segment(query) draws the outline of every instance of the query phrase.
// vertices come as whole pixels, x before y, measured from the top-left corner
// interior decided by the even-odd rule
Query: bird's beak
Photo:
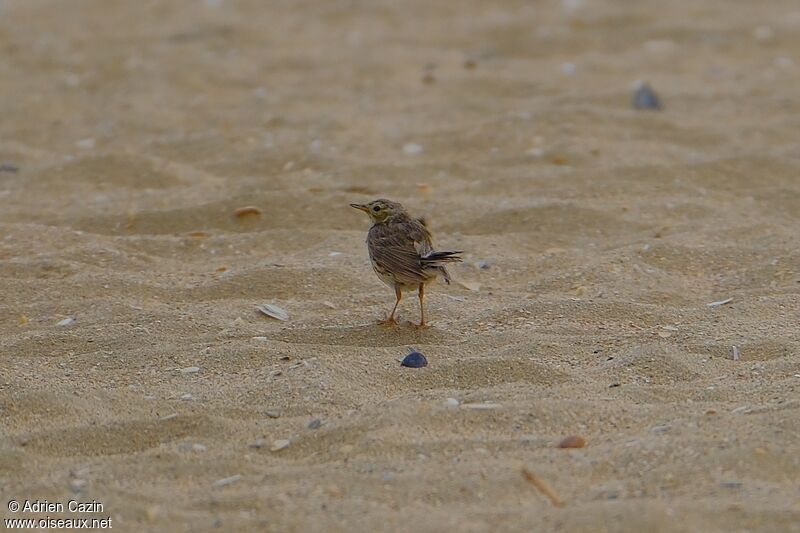
[[[354,208],[366,212],[364,213],[368,212],[368,208],[367,206],[362,204],[357,204],[353,203],[349,205]]]

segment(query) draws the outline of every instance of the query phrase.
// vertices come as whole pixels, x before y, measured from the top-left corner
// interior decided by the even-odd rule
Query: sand
[[[13,0],[0,3],[0,161],[8,165],[0,173],[0,518],[46,516],[6,511],[6,500],[95,501],[119,531],[800,531],[800,33],[800,8],[795,1],[614,2],[232,1]],[[418,331],[415,297],[403,302],[397,329],[378,326],[394,301],[368,264],[364,242],[368,221],[348,203],[393,198],[427,220],[439,249],[464,249],[465,262],[450,269],[458,284],[431,286],[427,302],[432,328]],[[634,111],[630,91],[638,79],[647,80],[663,100],[663,111]],[[426,369],[402,369],[398,362],[412,346],[428,356]],[[284,323],[256,312],[256,303],[277,304],[290,315]],[[573,434],[587,441],[582,449],[558,449],[560,440]],[[522,473],[548,484],[563,505],[559,507]],[[237,218],[233,211],[246,205],[262,213]]]

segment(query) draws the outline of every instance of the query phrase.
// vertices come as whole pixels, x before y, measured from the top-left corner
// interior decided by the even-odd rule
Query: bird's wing
[[[423,267],[420,257],[432,252],[430,235],[426,228],[415,221],[410,220],[399,224],[385,225],[376,225],[371,228],[368,240],[370,254],[377,267],[391,273],[398,284],[412,285],[421,283],[430,277]]]

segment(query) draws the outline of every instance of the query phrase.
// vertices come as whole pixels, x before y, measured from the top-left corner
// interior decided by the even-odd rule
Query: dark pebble
[[[320,419],[314,419],[308,424],[308,428],[313,430],[317,429],[321,427],[322,423]]]
[[[0,165],[0,172],[8,172],[15,173],[19,171],[19,167],[16,166],[16,165],[5,163],[1,164]]]
[[[410,353],[405,357],[401,363],[401,366],[412,368],[419,368],[427,366],[428,363],[426,358],[422,353],[414,351]]]
[[[658,97],[652,88],[646,83],[641,83],[636,86],[633,95],[633,106],[635,109],[646,110],[648,109],[653,110],[659,110],[663,108]]]

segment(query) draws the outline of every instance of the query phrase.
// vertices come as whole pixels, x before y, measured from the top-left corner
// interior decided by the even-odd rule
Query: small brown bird
[[[369,229],[366,242],[373,268],[380,279],[387,285],[395,290],[396,302],[385,324],[390,325],[396,324],[394,316],[402,297],[403,291],[418,290],[421,320],[419,326],[426,328],[424,304],[424,287],[441,275],[446,283],[450,284],[450,275],[445,267],[446,263],[461,262],[460,251],[437,252],[433,249],[431,235],[424,223],[419,219],[412,218],[401,204],[385,199],[378,199],[366,204],[349,204],[354,208],[364,211],[370,217],[372,225]]]

